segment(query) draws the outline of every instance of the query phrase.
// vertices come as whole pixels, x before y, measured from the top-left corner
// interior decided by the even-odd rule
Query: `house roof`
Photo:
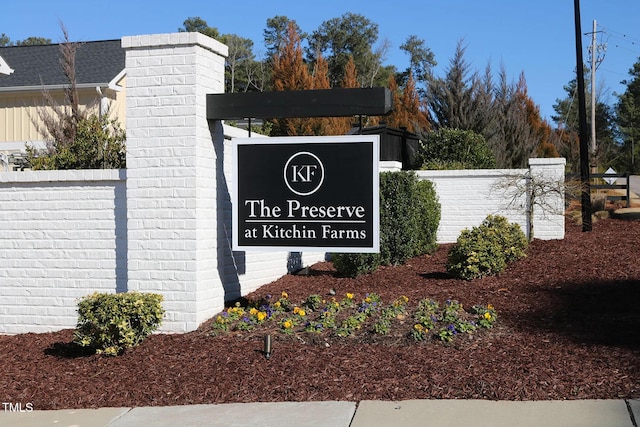
[[[68,85],[68,81],[63,73],[60,61],[60,44],[50,44],[48,45],[18,46],[0,47],[0,57],[13,72],[9,74],[0,73],[0,88],[42,88],[42,86],[53,86]],[[125,52],[121,45],[121,40],[110,40],[79,43],[76,53],[76,84],[90,86],[88,85],[102,86],[107,85],[125,70]]]

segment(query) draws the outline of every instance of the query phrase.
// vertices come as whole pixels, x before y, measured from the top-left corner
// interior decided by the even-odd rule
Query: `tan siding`
[[[41,123],[37,112],[44,101],[40,92],[16,92],[9,94],[0,94],[0,152],[3,142],[17,142],[41,141],[46,138],[39,134],[32,120]],[[126,105],[125,98],[125,90],[118,92],[108,91],[110,96],[115,97],[110,100],[111,118],[117,118],[123,128],[125,123],[125,109]],[[91,113],[97,114],[99,106],[98,96],[95,89],[80,89],[79,93],[81,106],[90,108]],[[63,104],[64,94],[60,91],[52,93],[56,102]],[[119,83],[124,85],[124,79]]]

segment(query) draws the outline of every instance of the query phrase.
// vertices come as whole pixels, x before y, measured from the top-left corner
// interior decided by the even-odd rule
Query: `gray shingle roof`
[[[34,86],[64,85],[69,84],[63,73],[60,63],[60,44],[51,44],[49,45],[21,46],[0,47],[0,55],[14,72],[9,75],[0,74],[0,88]],[[125,52],[121,45],[120,39],[79,43],[76,55],[76,76],[77,84],[107,84],[125,68]]]

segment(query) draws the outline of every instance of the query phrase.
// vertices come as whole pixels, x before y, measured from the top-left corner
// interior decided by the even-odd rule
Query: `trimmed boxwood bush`
[[[441,217],[441,206],[439,202],[435,188],[432,182],[427,180],[418,180],[416,183],[416,189],[415,206],[417,210],[416,215],[417,226],[416,227],[416,237],[415,256],[434,252],[437,248],[437,231]]]
[[[417,224],[415,199],[417,178],[414,173],[404,172],[385,172],[380,174],[380,250],[381,262],[386,265],[398,265],[414,255],[417,240],[416,235]]]
[[[437,247],[436,240],[436,234],[440,219],[440,207],[435,190],[432,183],[428,181],[419,181],[414,172],[382,172],[380,176],[380,254],[333,254],[332,259],[335,267],[339,274],[344,276],[353,277],[376,270],[379,265],[396,265],[404,263],[407,259],[417,255],[432,252]]]
[[[456,243],[449,251],[447,263],[447,272],[456,277],[468,280],[497,274],[505,269],[507,264],[526,256],[526,250],[528,246],[528,242],[524,233],[518,224],[510,224],[505,217],[489,215],[480,226],[474,227],[470,230],[463,230],[458,238]]]
[[[489,169],[497,167],[494,155],[483,136],[472,131],[448,128],[443,128],[427,133],[420,143],[420,147],[416,155],[417,166],[422,169]]]
[[[381,265],[379,253],[335,253],[331,258],[334,266],[339,275],[347,277],[356,277],[362,274],[366,274],[376,270]]]
[[[82,298],[78,304],[78,320],[74,336],[74,342],[84,347],[93,348],[98,354],[115,355],[121,354],[126,349],[137,345],[160,326],[164,313],[162,306],[163,295],[148,293],[129,292],[116,294],[96,293]]]

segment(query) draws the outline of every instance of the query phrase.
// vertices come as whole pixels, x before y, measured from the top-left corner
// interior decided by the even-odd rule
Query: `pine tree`
[[[637,173],[640,168],[640,60],[629,70],[630,80],[625,80],[621,82],[627,86],[625,92],[619,96],[619,100],[615,107],[616,113],[616,121],[621,133],[622,145],[620,148],[621,154],[618,168],[621,170],[627,170],[633,173]]]
[[[347,134],[351,127],[351,121],[350,117],[323,117],[314,119],[315,125],[316,135],[343,135]],[[314,68],[313,79],[313,89],[331,89],[328,73],[328,63],[320,53],[317,57]]]
[[[301,41],[293,21],[289,21],[286,34],[281,47],[275,56],[273,62],[273,87],[275,91],[300,90],[306,90],[311,88],[313,83],[307,67],[303,60]],[[285,118],[273,120],[272,136],[281,135],[312,135],[313,131],[312,127],[313,123],[308,119],[300,118]]]
[[[397,128],[406,127],[408,131],[412,132],[429,131],[431,127],[430,124],[424,103],[420,99],[415,83],[412,72],[410,72],[407,82],[402,94],[401,103],[401,107],[404,111],[404,122],[399,122]]]

